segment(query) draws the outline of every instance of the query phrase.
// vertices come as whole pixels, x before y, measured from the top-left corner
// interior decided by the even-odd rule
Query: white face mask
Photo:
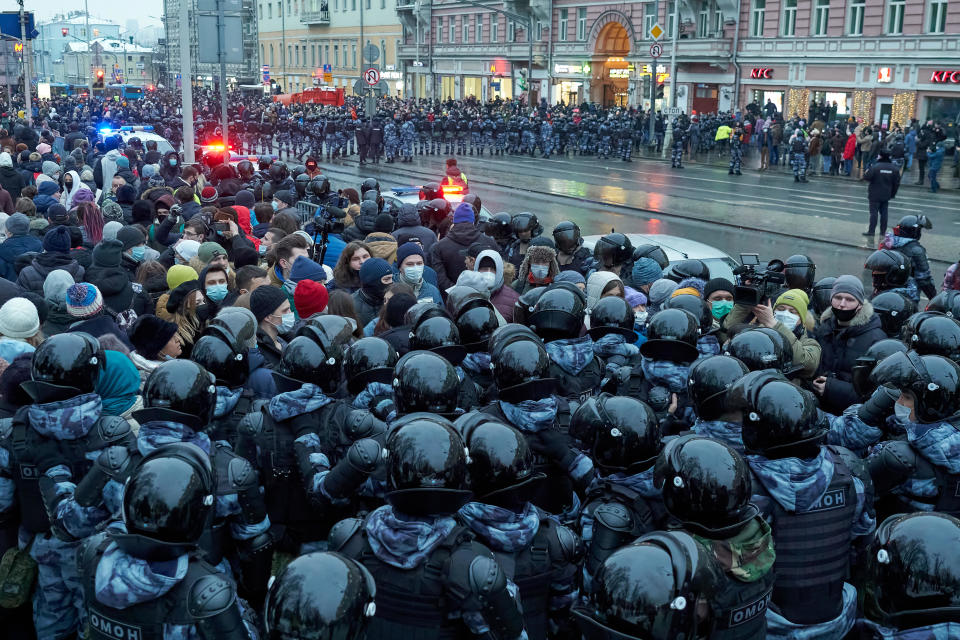
[[[782,323],[788,330],[793,331],[799,323],[800,318],[789,311],[775,311],[774,314],[775,319]]]
[[[496,276],[495,272],[482,272],[480,274],[484,282],[488,289],[492,290],[496,283]]]
[[[894,406],[894,412],[895,416],[899,421],[904,422],[910,422],[911,420],[912,409],[911,408],[897,402]]]

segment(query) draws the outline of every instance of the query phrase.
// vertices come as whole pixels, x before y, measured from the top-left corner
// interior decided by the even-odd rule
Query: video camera
[[[741,265],[733,269],[736,280],[733,293],[735,304],[753,307],[775,297],[785,282],[784,265],[783,261],[776,259],[769,261],[764,270],[760,268],[759,254],[754,253],[740,253]]]
[[[298,201],[297,208],[302,227],[312,221],[314,235],[341,234],[344,230],[345,226],[344,222],[345,212],[341,209],[307,201]]]

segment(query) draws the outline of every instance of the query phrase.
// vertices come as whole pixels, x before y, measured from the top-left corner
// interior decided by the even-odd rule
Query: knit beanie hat
[[[37,189],[38,195],[43,195],[52,196],[57,193],[59,189],[58,184],[49,178],[41,183],[37,183]]]
[[[248,247],[241,247],[234,250],[234,257],[233,264],[236,269],[240,269],[241,267],[251,265],[256,266],[259,262],[259,255],[257,251]]]
[[[325,310],[329,299],[329,293],[324,285],[309,279],[299,281],[294,292],[294,306],[300,318],[304,319],[321,312]]]
[[[370,258],[363,263],[359,272],[359,277],[361,284],[368,285],[379,284],[382,277],[393,273],[389,263],[380,258]]]
[[[122,223],[116,220],[111,220],[104,225],[103,230],[103,239],[116,239],[119,231],[124,227]]]
[[[719,278],[714,278],[708,281],[704,288],[703,294],[705,299],[709,297],[712,293],[719,291],[725,291],[732,294],[734,291],[734,284],[727,279],[718,277]]]
[[[88,188],[81,188],[73,195],[72,204],[74,206],[86,202],[94,202],[95,198],[95,194]]]
[[[129,339],[138,354],[148,360],[156,360],[159,356],[159,352],[177,332],[178,328],[176,324],[160,318],[154,315],[147,314],[137,318],[128,332]]]
[[[0,167],[12,167],[13,165],[12,158],[9,152],[0,153]]]
[[[648,299],[651,304],[658,308],[666,301],[677,288],[677,283],[667,279],[659,279],[652,284],[648,294]]]
[[[24,213],[15,213],[8,217],[5,224],[6,231],[9,236],[13,236],[26,235],[29,231],[29,219]]]
[[[663,277],[663,272],[658,263],[653,259],[646,257],[642,257],[635,261],[632,270],[631,276],[634,286],[638,287],[646,284],[650,284]]]
[[[65,226],[61,225],[52,228],[47,231],[43,238],[42,245],[44,252],[69,252],[71,245],[71,235],[69,229]]]
[[[198,241],[192,240],[180,240],[174,248],[175,253],[182,259],[188,262],[197,256],[201,245]]]
[[[0,334],[12,338],[27,338],[36,334],[40,329],[39,315],[36,306],[28,299],[21,297],[13,297],[0,307]]]
[[[250,295],[250,309],[253,313],[256,319],[258,324],[265,318],[270,315],[287,300],[286,295],[280,288],[267,285],[258,287]]]
[[[219,243],[208,241],[203,243],[199,246],[197,256],[202,263],[206,264],[218,256],[226,256],[227,252]]]
[[[253,209],[256,203],[254,195],[252,192],[246,189],[242,189],[237,192],[234,198],[234,205],[246,207],[251,210]]]
[[[845,293],[855,297],[860,304],[864,303],[865,295],[863,285],[860,279],[852,275],[841,275],[835,281],[831,291],[831,298],[839,293]]]
[[[98,314],[103,308],[103,299],[101,293],[97,287],[91,283],[81,282],[73,285],[68,288],[66,295],[66,301],[68,314],[72,317],[80,319],[90,318]]]
[[[208,205],[213,204],[218,200],[219,195],[216,189],[212,186],[208,185],[201,190],[200,198],[201,204]]]
[[[122,243],[122,250],[126,251],[131,248],[145,243],[146,239],[142,231],[133,226],[124,226],[117,234],[117,238],[116,239]]]
[[[394,221],[392,216],[388,213],[382,213],[376,217],[374,225],[374,231],[376,232],[391,233],[394,229]]]
[[[43,296],[46,301],[59,304],[64,304],[67,290],[75,283],[73,276],[68,271],[61,269],[57,269],[50,272],[44,280],[43,287]]]
[[[630,307],[634,308],[638,306],[647,304],[647,298],[643,293],[625,285],[625,299],[630,306]]]
[[[807,295],[803,290],[797,289],[792,289],[783,293],[777,298],[774,306],[783,305],[788,306],[794,309],[802,320],[806,318],[809,303],[809,299]]]
[[[569,270],[565,271],[562,271],[556,275],[553,281],[555,283],[567,282],[575,285],[578,284],[585,284],[586,280],[580,272],[573,270]]]
[[[401,245],[397,250],[397,266],[401,265],[406,258],[412,255],[419,255],[422,259],[424,255],[423,251],[419,244],[408,242]]]
[[[148,179],[156,174],[158,170],[157,166],[152,164],[144,164],[142,171],[142,178]]]
[[[116,159],[116,163],[117,169],[129,169],[130,165],[128,156],[121,155]]]
[[[93,248],[93,265],[101,267],[117,267],[121,264],[124,247],[123,243],[118,240],[103,240]]]
[[[185,265],[173,265],[167,272],[166,280],[168,288],[172,291],[185,282],[199,279],[199,275],[192,267]]]
[[[475,212],[472,205],[466,202],[461,202],[454,211],[453,220],[453,224],[468,223],[473,224],[475,220]]]
[[[46,175],[52,178],[60,171],[60,166],[56,162],[50,161],[44,161],[41,166],[42,172]]]
[[[285,190],[278,190],[272,197],[284,203],[290,207],[294,206],[296,202],[296,198],[293,191],[283,189]]]

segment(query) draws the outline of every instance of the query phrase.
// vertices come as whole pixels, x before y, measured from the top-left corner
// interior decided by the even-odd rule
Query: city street
[[[636,159],[631,163],[587,157],[554,157],[549,159],[515,156],[466,156],[458,159],[473,192],[478,194],[489,211],[534,211],[547,231],[561,219],[577,221],[584,235],[605,233],[614,227],[617,231],[672,234],[707,243],[736,257],[740,251],[758,252],[762,259],[807,253],[817,262],[822,273],[860,273],[864,260],[877,245],[860,235],[867,227],[866,185],[850,178],[812,176],[807,184],[794,183],[788,167],[762,174],[746,170],[742,176],[730,176],[720,167],[687,163],[684,169],[672,169],[661,160]],[[937,285],[948,265],[958,259],[957,239],[960,234],[960,197],[949,192],[936,194],[905,184],[890,206],[890,228],[905,214],[926,214],[933,222],[933,230],[925,232],[922,241],[928,252]],[[362,177],[377,176],[383,188],[439,180],[445,155],[415,156],[413,164],[386,164],[358,166],[354,156],[344,162],[325,165],[325,171],[340,188]]]

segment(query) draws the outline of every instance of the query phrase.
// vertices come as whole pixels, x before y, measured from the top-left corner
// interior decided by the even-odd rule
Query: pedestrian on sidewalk
[[[939,189],[939,183],[937,180],[937,175],[942,166],[945,153],[943,145],[932,144],[928,147],[927,154],[927,168],[930,181],[931,192],[936,193]]]
[[[898,169],[891,161],[889,151],[881,150],[877,161],[866,171],[861,179],[868,182],[869,220],[869,228],[863,235],[869,237],[874,237],[879,216],[880,235],[882,236],[886,233],[888,214],[888,202],[895,197],[900,184],[900,173]]]

